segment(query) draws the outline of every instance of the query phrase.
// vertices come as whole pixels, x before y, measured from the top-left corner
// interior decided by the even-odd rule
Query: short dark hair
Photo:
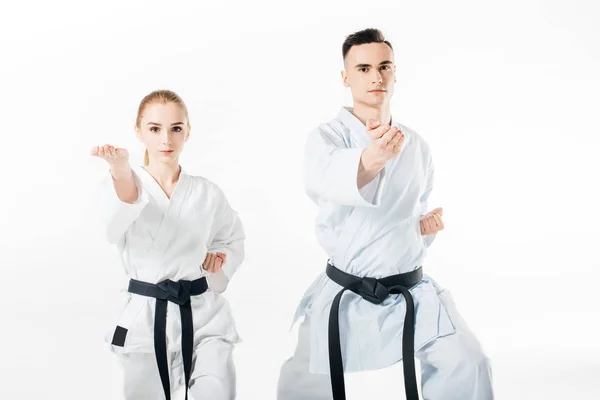
[[[390,42],[386,40],[383,34],[380,30],[372,28],[368,28],[354,33],[347,36],[343,44],[342,49],[342,53],[344,61],[352,46],[371,43],[386,43],[393,51],[393,48]]]

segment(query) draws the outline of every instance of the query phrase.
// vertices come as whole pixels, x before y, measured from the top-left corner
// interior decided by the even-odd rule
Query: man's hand
[[[369,146],[362,151],[357,179],[358,188],[360,189],[373,180],[378,173],[383,169],[387,161],[398,155],[400,153],[404,139],[404,134],[395,126],[390,127],[389,125],[381,126],[379,122],[372,120],[367,120],[367,133],[372,141]]]
[[[214,273],[219,272],[222,268],[222,267],[226,262],[226,254],[219,252],[215,254],[208,252],[202,265],[205,270],[209,272]]]
[[[365,150],[363,154],[363,160],[368,165],[379,165],[383,166],[388,161],[396,156],[400,153],[405,136],[396,126],[382,125],[377,121],[371,120],[367,120],[367,135],[371,138],[372,142]]]
[[[435,234],[440,231],[444,229],[444,225],[442,220],[443,210],[442,208],[436,208],[430,212],[420,218],[420,226],[422,236]]]

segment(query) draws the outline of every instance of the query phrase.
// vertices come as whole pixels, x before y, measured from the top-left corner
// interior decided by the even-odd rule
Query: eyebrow
[[[147,125],[151,125],[162,126],[160,123],[152,122],[148,122]],[[181,122],[175,122],[177,123],[172,123],[171,126],[179,125],[183,125],[185,123]]]
[[[358,64],[354,67],[356,68],[360,68],[371,67],[371,65],[369,64]],[[387,60],[383,61],[378,65],[387,65],[394,64],[391,61]]]

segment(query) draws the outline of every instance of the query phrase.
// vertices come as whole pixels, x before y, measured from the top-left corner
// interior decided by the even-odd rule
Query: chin
[[[377,99],[372,99],[374,98],[366,99],[359,102],[363,104],[364,105],[370,107],[376,108],[380,107],[384,105],[389,102],[388,101],[387,96],[381,96],[381,98]]]
[[[172,162],[175,160],[177,160],[177,155],[173,154],[168,156],[160,154],[159,159],[161,162],[168,163]]]

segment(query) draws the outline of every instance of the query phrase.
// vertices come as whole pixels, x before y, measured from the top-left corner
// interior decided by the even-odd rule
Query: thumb
[[[380,122],[376,120],[370,119],[368,121],[367,119],[367,124],[366,126],[369,130],[377,128],[380,124]]]
[[[439,214],[440,216],[443,215],[443,209],[440,207],[435,209],[430,213],[435,214]]]

